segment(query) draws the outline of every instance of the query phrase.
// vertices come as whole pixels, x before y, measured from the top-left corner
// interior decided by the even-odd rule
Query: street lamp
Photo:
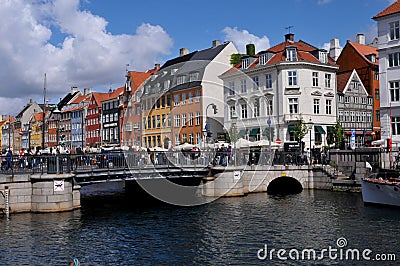
[[[308,123],[306,123],[308,127],[310,134],[310,146],[309,148],[310,152],[309,161],[310,159],[309,163],[311,166],[311,149],[312,133],[311,134],[312,130],[314,124],[311,118],[311,116]]]
[[[234,166],[236,166],[236,140],[237,142],[236,137],[236,121],[238,117],[237,118],[236,112],[235,112],[231,114],[232,126],[232,131],[234,147],[233,151],[234,150],[233,154],[234,158]]]
[[[211,107],[214,109],[214,114],[217,114],[217,106],[213,103],[209,103],[211,104],[207,105],[206,110],[206,125],[205,127],[207,131],[210,131],[211,130],[211,126],[209,122],[208,115],[208,108]]]

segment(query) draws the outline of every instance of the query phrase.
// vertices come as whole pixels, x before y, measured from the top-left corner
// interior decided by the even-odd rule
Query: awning
[[[246,129],[243,129],[239,131],[239,136],[241,136],[242,137],[246,135]]]
[[[321,134],[326,134],[325,130],[321,127],[323,126],[316,125],[315,127],[315,131]]]
[[[262,133],[263,136],[268,136],[269,134],[270,128],[268,127],[264,129]],[[271,129],[272,131],[272,128]]]
[[[249,136],[257,136],[260,132],[260,128],[255,128],[251,129]]]
[[[297,129],[296,125],[288,125],[288,132],[294,132],[298,131],[298,127]]]
[[[327,132],[330,133],[334,133],[334,127],[332,126],[327,126]]]

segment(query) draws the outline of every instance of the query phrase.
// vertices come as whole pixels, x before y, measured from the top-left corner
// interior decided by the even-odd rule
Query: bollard
[[[5,186],[4,196],[5,200],[5,213],[7,218],[9,218],[10,214],[9,205],[9,190],[8,186]]]

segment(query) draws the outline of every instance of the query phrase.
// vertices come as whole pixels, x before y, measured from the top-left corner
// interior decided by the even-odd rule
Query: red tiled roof
[[[337,74],[337,92],[341,93],[343,92],[348,81],[351,76],[353,71],[348,71],[343,73]]]
[[[108,93],[94,92],[93,95],[94,98],[97,106],[100,107],[101,107],[101,102],[108,99]]]
[[[321,63],[318,58],[317,58],[311,53],[319,49],[301,40],[297,42],[290,41],[286,41],[279,44],[266,50],[266,51],[274,54],[265,65],[270,65],[281,62],[286,62],[286,52],[285,54],[286,47],[291,46],[296,47],[297,51],[297,55],[298,59],[297,62],[302,62]],[[242,64],[239,63],[221,75],[230,74],[240,70]],[[259,61],[259,55],[256,55],[257,59],[247,68],[249,69],[253,68],[257,66]],[[337,66],[335,62],[328,56],[328,64],[333,66]]]
[[[135,92],[143,83],[145,81],[154,73],[158,71],[155,70],[150,70],[145,72],[129,71],[130,75],[131,86],[132,92]]]
[[[373,64],[378,65],[378,56],[379,56],[377,48],[372,46],[360,44],[355,42],[348,41],[348,44],[354,47],[354,48],[358,53],[364,57],[364,59]],[[374,54],[377,59],[375,63],[370,61],[367,57],[365,56],[373,54]]]
[[[375,19],[379,18],[393,14],[398,13],[400,12],[400,1],[397,1],[395,2],[387,8],[376,15],[372,18]]]

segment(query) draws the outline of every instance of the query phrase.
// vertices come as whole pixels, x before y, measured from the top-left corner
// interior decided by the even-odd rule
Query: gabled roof
[[[340,74],[338,73],[336,77],[337,77],[337,92],[342,94],[349,80],[351,75],[352,75],[352,71],[347,71],[349,72],[340,73]]]
[[[373,19],[377,19],[386,16],[398,13],[400,13],[400,2],[399,0],[395,2],[387,8],[379,13],[373,17]]]
[[[73,91],[75,92],[70,93],[72,92],[69,93],[62,99],[60,101],[57,105],[58,109],[60,110],[72,100],[73,100],[75,96],[76,96],[81,93],[78,91]]]
[[[257,59],[246,69],[251,69],[257,67],[259,62],[260,55],[266,53],[274,54],[272,56],[265,65],[271,65],[276,64],[282,62],[291,62],[286,60],[286,48],[291,47],[296,48],[297,54],[297,60],[292,62],[304,62],[317,63],[322,64],[317,56],[319,51],[323,51],[323,50],[313,46],[304,41],[300,40],[298,42],[289,40],[287,40],[264,51],[261,51],[253,57]],[[236,72],[241,70],[242,64],[241,62],[221,75],[224,75]],[[328,59],[328,63],[325,65],[333,66],[337,67],[337,66],[333,59],[327,54]]]
[[[353,79],[357,79],[361,86],[361,88],[365,94],[366,95],[368,95],[368,93],[360,78],[355,69],[354,69],[351,71],[346,72],[339,74],[337,74],[337,89],[338,93],[346,93],[346,92],[348,89],[350,84]]]
[[[101,107],[101,102],[107,100],[108,98],[108,94],[106,93],[97,92],[93,92],[92,97],[93,97],[95,101],[97,106],[100,107]]]
[[[154,71],[152,70],[144,72],[130,71],[129,72],[131,84],[132,93],[134,93],[143,83],[145,81],[153,74],[158,71],[156,70]]]
[[[368,63],[376,65],[379,65],[378,60],[379,53],[378,52],[377,48],[372,46],[361,44],[355,42],[347,41],[347,43],[355,49]],[[372,54],[375,55],[376,59],[376,62],[372,62],[369,58],[365,57]]]
[[[90,94],[86,94],[88,95],[81,95],[76,98],[76,99],[71,102],[71,104],[78,104],[84,102],[89,102],[90,100]]]

